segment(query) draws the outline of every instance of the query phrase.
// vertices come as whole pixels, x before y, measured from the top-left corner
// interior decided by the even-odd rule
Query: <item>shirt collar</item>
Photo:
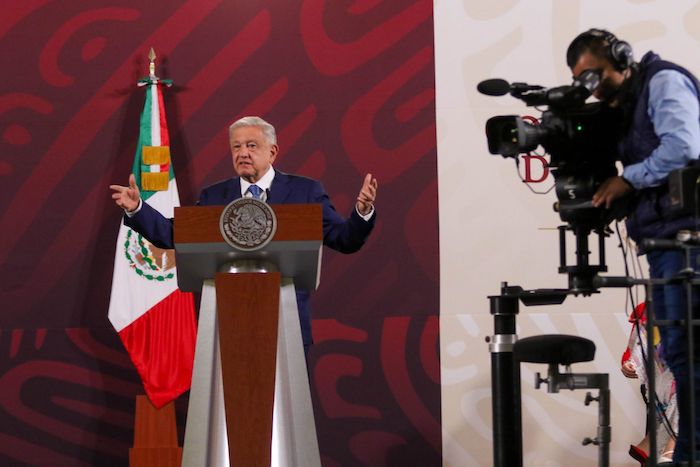
[[[270,168],[261,179],[254,184],[261,188],[263,192],[267,192],[270,188],[273,180],[275,176],[275,171],[271,165]],[[252,184],[246,180],[241,177],[240,179],[241,191],[241,196],[245,196],[249,188]]]

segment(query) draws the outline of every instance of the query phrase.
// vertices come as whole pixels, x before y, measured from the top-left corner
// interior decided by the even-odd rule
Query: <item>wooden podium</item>
[[[277,229],[272,241],[262,249],[251,252],[238,251],[224,241],[218,223],[224,206],[175,207],[174,236],[177,259],[179,288],[184,291],[202,291],[194,367],[187,418],[182,465],[187,467],[240,466],[321,467],[294,286],[312,290],[318,286],[322,243],[322,213],[320,205],[290,205],[272,205],[277,220]]]

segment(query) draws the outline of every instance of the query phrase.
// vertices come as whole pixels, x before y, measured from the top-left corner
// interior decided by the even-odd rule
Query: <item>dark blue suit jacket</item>
[[[346,219],[336,212],[320,182],[305,177],[287,174],[277,170],[266,201],[270,204],[286,204],[309,203],[322,204],[324,245],[343,253],[353,253],[361,248],[375,224],[376,212],[368,222],[361,218],[353,207],[350,217]],[[172,219],[166,218],[144,202],[141,210],[132,217],[125,216],[124,221],[126,225],[139,233],[159,248],[174,248]],[[241,196],[240,177],[235,177],[205,188],[200,195],[197,205],[225,205]],[[304,345],[308,346],[312,341],[311,330],[311,316],[308,290],[297,290],[297,301]]]

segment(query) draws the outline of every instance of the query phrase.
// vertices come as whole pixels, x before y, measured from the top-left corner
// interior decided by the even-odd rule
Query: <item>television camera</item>
[[[510,95],[523,101],[528,106],[547,106],[536,125],[519,116],[509,115],[491,117],[486,124],[489,153],[515,158],[542,146],[549,156],[548,166],[554,178],[557,201],[553,207],[567,225],[560,227],[560,272],[569,274],[569,291],[586,295],[597,291],[592,281],[598,272],[606,271],[604,252],[604,240],[607,226],[612,220],[621,218],[625,215],[624,202],[617,202],[609,209],[593,207],[592,198],[599,186],[608,178],[617,175],[615,164],[621,116],[619,111],[602,103],[585,103],[600,82],[600,73],[594,70],[587,70],[569,85],[550,88],[524,83],[510,83],[501,79],[484,80],[476,87],[480,93],[493,96]],[[570,266],[566,264],[565,230],[573,231],[576,238],[576,265]],[[589,263],[588,237],[592,230],[598,234],[600,261],[596,266]]]

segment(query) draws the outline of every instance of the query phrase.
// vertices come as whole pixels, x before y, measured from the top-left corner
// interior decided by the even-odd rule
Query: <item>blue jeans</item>
[[[659,326],[664,359],[674,375],[676,386],[679,420],[679,433],[673,458],[673,462],[688,460],[690,447],[687,415],[690,409],[690,390],[688,383],[688,349],[685,326]],[[664,319],[681,320],[686,318],[686,293],[682,284],[672,284],[661,286],[654,286],[653,293],[655,319]],[[647,254],[651,278],[668,278],[677,275],[685,266],[684,252],[678,251],[652,251]],[[694,341],[695,357],[693,373],[695,388],[695,412],[694,416],[696,453],[700,444],[700,351],[700,329],[695,328]],[[694,318],[700,317],[700,288],[694,286],[692,299]],[[691,257],[691,266],[698,272],[698,252],[692,252]]]

